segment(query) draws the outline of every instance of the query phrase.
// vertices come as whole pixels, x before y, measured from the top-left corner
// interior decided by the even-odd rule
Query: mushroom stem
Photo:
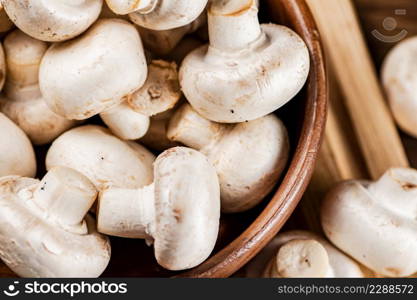
[[[170,140],[180,142],[196,150],[200,151],[218,139],[225,131],[228,125],[213,122],[202,117],[189,105],[183,105],[171,119],[167,135]]]
[[[152,228],[155,217],[155,212],[154,183],[139,189],[132,189],[112,188],[101,192],[99,199],[99,206],[97,210],[98,214],[97,219],[97,227],[100,232],[109,235],[130,238],[144,238],[149,239],[152,235]]]
[[[208,11],[208,25],[210,40],[210,45],[212,48],[229,51],[244,49],[249,45],[253,43],[263,36],[258,17],[258,10],[256,1],[252,0],[233,0],[229,1],[214,1]]]
[[[369,184],[367,188],[370,194],[380,203],[386,207],[401,214],[406,214],[412,218],[415,217],[417,210],[417,171],[409,168],[394,168],[389,170],[378,180]]]
[[[314,240],[292,240],[284,245],[278,250],[277,255],[273,258],[266,271],[265,277],[273,277],[277,278],[281,277],[290,278],[298,278],[309,277],[322,278],[327,276],[331,271],[328,254],[323,246],[318,242]]]
[[[86,225],[84,219],[89,210],[97,197],[97,191],[94,186],[87,178],[77,171],[64,167],[57,167],[50,170],[44,177],[34,192],[34,201],[36,205],[65,227],[75,227],[80,226],[86,230]]]

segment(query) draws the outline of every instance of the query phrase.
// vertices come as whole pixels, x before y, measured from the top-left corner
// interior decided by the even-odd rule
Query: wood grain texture
[[[328,63],[329,85],[329,107],[324,139],[310,184],[300,203],[299,208],[296,212],[299,216],[294,217],[298,220],[298,225],[304,228],[323,235],[320,219],[320,213],[321,203],[328,191],[337,183],[344,180],[363,178],[369,178],[363,157],[360,150],[350,117],[344,104],[339,85],[335,77],[333,67]]]
[[[405,167],[409,165],[405,152],[391,114],[385,102],[383,94],[378,81],[373,63],[367,49],[353,5],[350,0],[307,0],[315,18],[322,36],[323,42],[328,52],[330,60],[343,93],[346,105],[353,123],[354,129],[371,178],[377,180],[389,167]]]

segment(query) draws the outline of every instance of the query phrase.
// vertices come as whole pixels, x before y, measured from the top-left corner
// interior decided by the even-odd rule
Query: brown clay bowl
[[[170,272],[158,266],[154,257],[152,247],[147,247],[143,241],[117,238],[111,238],[112,246],[112,259],[103,277],[168,277],[172,276],[183,277],[228,277],[237,271],[263,248],[278,232],[293,212],[304,192],[310,180],[323,134],[326,116],[327,94],[327,86],[324,60],[318,32],[311,14],[304,0],[260,0],[262,21],[284,24],[296,31],[306,42],[310,52],[312,64],[308,82],[303,90],[296,98],[279,110],[276,114],[285,122],[290,134],[292,152],[288,166],[273,192],[257,207],[248,212],[239,214],[222,216],[219,239],[211,257],[205,262],[196,268],[183,272]],[[38,176],[42,178],[44,157],[48,146],[37,150],[40,170]],[[0,277],[16,276],[4,264],[0,263]]]

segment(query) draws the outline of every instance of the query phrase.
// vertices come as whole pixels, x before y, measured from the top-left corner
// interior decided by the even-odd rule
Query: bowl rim
[[[307,86],[305,114],[300,136],[298,143],[287,172],[276,192],[268,204],[248,228],[229,244],[196,268],[177,275],[176,277],[213,278],[222,278],[230,276],[242,267],[268,244],[279,231],[294,211],[306,189],[311,178],[324,133],[327,111],[328,93],[325,60],[319,32],[313,17],[305,0],[266,0],[271,5],[279,5],[290,19],[292,27],[305,41],[309,50],[311,59],[311,68]]]

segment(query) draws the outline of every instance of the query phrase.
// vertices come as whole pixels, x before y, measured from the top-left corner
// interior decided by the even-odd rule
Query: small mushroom
[[[326,278],[332,278],[365,277],[360,265],[322,238],[310,232],[309,231],[290,231],[278,234],[246,267],[248,277],[257,277],[261,276],[269,278],[301,278],[305,277]]]
[[[11,175],[15,175],[29,177],[35,176],[36,172],[36,160],[34,151],[29,139],[21,129],[8,118],[4,114],[0,113],[0,177]]]
[[[209,6],[208,11],[208,22],[210,43],[191,52],[182,63],[180,70],[180,81],[182,89],[188,101],[202,116],[213,121],[225,123],[233,123],[256,119],[272,112],[284,105],[298,93],[306,81],[309,71],[309,52],[303,40],[294,32],[286,27],[273,24],[259,25],[257,3],[253,0],[233,0],[227,1],[213,0]]]
[[[206,7],[208,0],[143,0],[139,1],[131,0],[105,0],[112,11],[121,15],[129,14],[130,19],[139,26],[155,30],[167,30],[180,27],[188,24],[197,19]]]
[[[128,97],[129,106],[137,112],[149,116],[153,116],[169,110],[173,108],[181,98],[182,94],[179,84],[178,73],[178,69],[176,64],[161,60],[154,60],[149,64],[148,71],[148,76],[143,86],[137,91]]]
[[[190,34],[198,30],[202,26],[206,24],[207,18],[205,10],[197,19],[190,23],[184,26],[167,30],[154,30],[138,26],[139,31],[145,47],[157,55],[161,56],[168,55],[178,44],[182,40],[185,35]]]
[[[29,178],[10,176],[0,178],[0,257],[17,275],[24,277],[98,277],[105,269],[110,259],[110,245],[108,239],[96,231],[94,222],[90,217],[86,217],[87,213],[97,196],[97,191],[89,180],[81,174],[72,169],[60,167],[49,171],[41,181]]]
[[[139,139],[145,135],[148,131],[150,124],[150,118],[143,114],[139,113],[135,111],[128,105],[127,100],[121,104],[99,114],[103,121],[109,128],[113,134],[122,139],[127,140],[135,140]]]
[[[412,136],[417,137],[417,95],[416,91],[417,87],[417,37],[412,37],[401,42],[389,53],[384,62],[382,69],[382,81],[387,94],[390,106],[396,121],[403,130]]]
[[[66,132],[55,140],[48,151],[46,159],[46,167],[49,170],[57,166],[64,166],[75,169],[80,172],[91,180],[99,190],[109,187],[133,188],[140,188],[153,182],[153,175],[152,164],[155,158],[151,153],[142,146],[133,142],[126,142],[117,138],[104,128],[99,126],[88,125],[72,129]]]
[[[154,183],[141,189],[106,189],[99,195],[98,216],[98,230],[103,233],[117,236],[133,238],[144,238],[154,241],[154,249],[156,258],[159,264],[168,270],[181,270],[191,268],[203,262],[211,253],[215,245],[219,229],[220,207],[220,195],[218,179],[214,169],[205,156],[197,151],[183,147],[177,147],[166,151],[157,158],[154,165]]]
[[[50,108],[56,113],[68,119],[83,120],[110,109],[122,103],[125,97],[133,93],[143,85],[147,76],[147,66],[141,39],[135,27],[126,21],[118,19],[100,19],[83,35],[77,39],[52,45],[47,51],[42,61],[39,76],[39,82],[43,97]]]
[[[15,25],[25,33],[39,40],[51,42],[57,42],[67,40],[76,37],[86,30],[96,21],[101,11],[103,0],[62,0],[58,1],[52,0],[1,0],[6,12]]]
[[[76,125],[76,122],[64,118],[52,112],[45,103],[41,94],[38,83],[38,77],[40,62],[47,48],[46,43],[32,38],[19,30],[16,30],[7,35],[4,41],[4,46],[6,54],[7,72],[8,73],[5,89],[5,95],[7,96],[0,101],[1,110],[24,131],[35,145],[40,145],[49,143],[63,132]]]
[[[255,206],[269,193],[277,182],[286,164],[289,154],[289,143],[287,131],[284,125],[275,115],[271,114],[253,121],[236,124],[221,124],[210,121],[201,117],[189,104],[185,104],[175,112],[170,122],[167,135],[170,140],[176,141],[200,151],[207,156],[217,170],[221,187],[222,211],[229,213],[247,210]]]
[[[376,273],[390,277],[405,277],[417,273],[417,170],[402,168],[394,168],[389,170],[378,180],[374,182],[358,181],[349,181],[341,183],[329,192],[322,206],[321,219],[324,231],[329,240],[340,249]]]

